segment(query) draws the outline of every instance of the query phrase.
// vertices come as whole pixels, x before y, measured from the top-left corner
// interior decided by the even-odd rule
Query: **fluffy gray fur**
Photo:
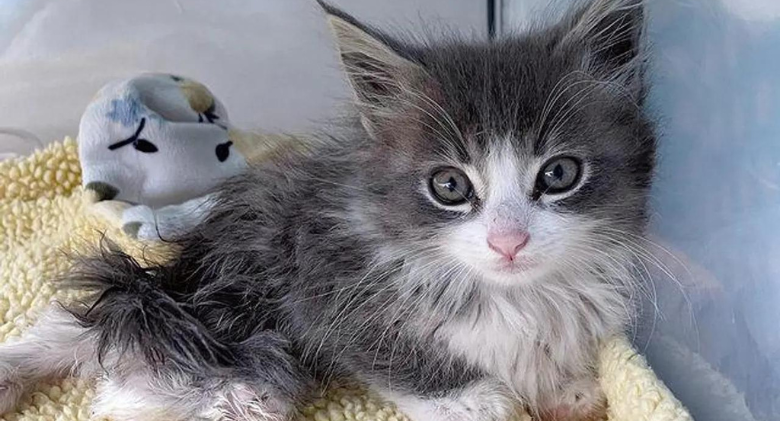
[[[633,0],[597,0],[572,12],[559,24],[491,42],[447,41],[425,45],[404,43],[362,24],[338,9],[322,4],[338,41],[341,58],[355,92],[357,116],[307,154],[292,152],[226,183],[217,193],[213,209],[203,224],[176,241],[182,253],[165,266],[146,266],[110,246],[99,256],[82,261],[71,278],[78,287],[96,293],[86,305],[43,319],[35,331],[12,346],[0,347],[5,389],[2,403],[7,410],[30,381],[55,372],[107,373],[97,412],[127,418],[138,417],[285,420],[316,383],[346,376],[366,382],[418,421],[498,421],[510,415],[517,400],[543,418],[561,420],[589,419],[603,412],[603,398],[594,377],[598,341],[622,331],[631,313],[628,297],[632,292],[633,245],[643,233],[656,144],[651,124],[642,111],[641,4]],[[498,222],[530,232],[530,242],[521,253],[529,269],[493,270],[495,257],[486,246],[484,232]],[[438,204],[426,187],[433,171],[443,166],[463,169],[474,182],[475,192],[468,202],[452,208]],[[547,158],[575,156],[584,169],[578,185],[564,195],[538,191],[537,176]],[[48,360],[37,356],[46,343],[38,332],[60,325],[57,349],[66,349]]]

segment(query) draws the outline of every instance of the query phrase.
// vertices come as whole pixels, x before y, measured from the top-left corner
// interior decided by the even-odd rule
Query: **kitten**
[[[309,153],[289,153],[221,186],[207,220],[177,241],[181,254],[167,265],[146,267],[114,248],[79,264],[71,277],[79,287],[97,294],[86,307],[52,308],[20,341],[0,347],[1,409],[8,410],[33,381],[55,374],[104,375],[95,405],[96,413],[119,419],[217,419],[282,420],[293,416],[295,406],[316,384],[344,376],[365,382],[417,421],[498,421],[508,418],[519,401],[542,419],[579,420],[600,418],[606,406],[594,374],[598,341],[621,332],[630,315],[632,244],[642,234],[654,161],[655,140],[651,123],[641,110],[643,65],[641,50],[642,9],[637,0],[596,0],[550,27],[491,42],[450,41],[423,46],[404,43],[366,26],[336,8],[323,4],[354,92],[359,116],[340,134]]]

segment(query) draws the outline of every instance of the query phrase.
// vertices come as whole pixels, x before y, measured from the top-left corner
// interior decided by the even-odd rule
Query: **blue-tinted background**
[[[652,199],[654,211],[651,242],[644,246],[654,253],[648,264],[653,279],[648,284],[644,312],[637,325],[635,344],[646,352],[653,367],[699,421],[780,421],[780,0],[646,0],[652,69],[647,109],[659,120],[660,148],[659,172]],[[569,0],[550,6],[542,0],[505,0],[503,8],[504,31],[524,26],[540,15],[556,15]]]

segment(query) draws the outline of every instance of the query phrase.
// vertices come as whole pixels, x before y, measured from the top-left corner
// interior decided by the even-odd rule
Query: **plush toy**
[[[97,95],[86,109],[80,123],[78,142],[84,188],[94,192],[93,198],[99,202],[112,201],[113,206],[102,205],[102,209],[110,209],[120,220],[124,231],[131,236],[147,239],[170,239],[199,222],[208,209],[210,199],[209,192],[225,179],[245,171],[248,160],[261,160],[268,150],[298,142],[297,138],[286,136],[251,135],[232,128],[225,108],[203,84],[180,76],[165,74],[145,74],[134,78],[108,84]]]

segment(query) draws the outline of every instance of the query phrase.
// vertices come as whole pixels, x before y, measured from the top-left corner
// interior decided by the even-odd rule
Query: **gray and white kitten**
[[[641,4],[634,0],[594,0],[553,26],[493,42],[448,41],[429,45],[408,45],[364,25],[338,9],[323,5],[338,42],[341,59],[354,89],[359,119],[310,153],[289,153],[223,185],[205,222],[176,242],[181,253],[168,264],[147,266],[111,247],[79,264],[70,279],[96,295],[83,306],[51,309],[20,341],[0,347],[2,409],[7,411],[34,381],[55,374],[103,375],[95,406],[97,414],[120,419],[286,420],[316,384],[343,377],[361,380],[395,403],[414,421],[497,421],[507,419],[519,402],[543,419],[566,420],[597,419],[605,408],[595,371],[598,341],[622,331],[630,315],[632,248],[643,231],[656,142],[651,124],[642,111]]]

